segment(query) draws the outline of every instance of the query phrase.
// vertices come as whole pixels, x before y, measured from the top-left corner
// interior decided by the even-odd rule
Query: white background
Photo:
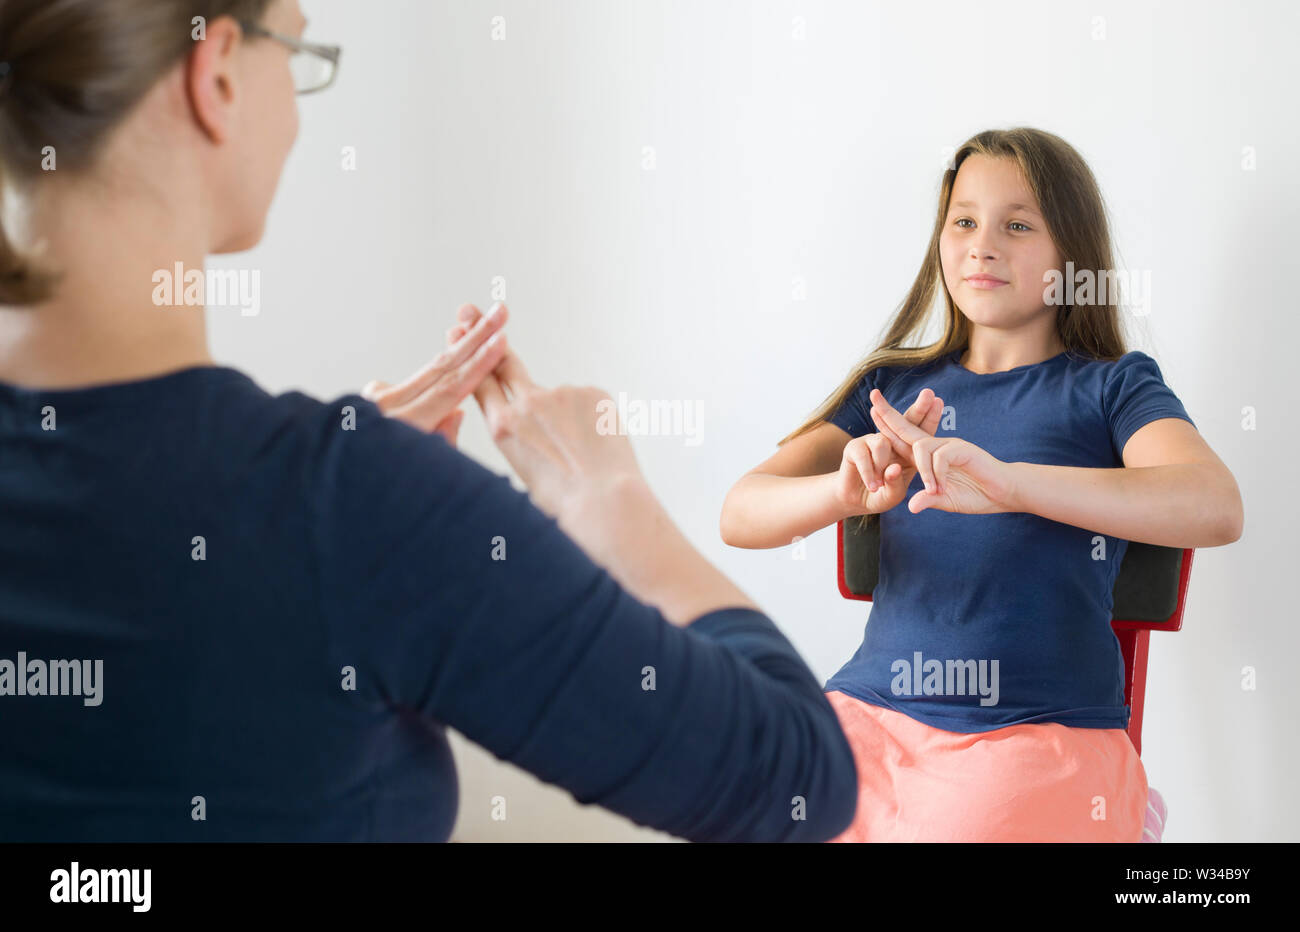
[[[1246,506],[1245,534],[1235,545],[1196,552],[1183,632],[1152,634],[1143,762],[1170,809],[1165,841],[1300,841],[1296,796],[1297,619],[1292,600],[1296,558],[1295,427],[1283,417],[1293,400],[1299,142],[1294,103],[1299,6],[1291,3],[924,3],[578,0],[461,2],[303,0],[311,39],[345,47],[337,85],[301,101],[302,126],[261,245],[249,254],[213,258],[211,267],[261,270],[260,316],[210,310],[213,353],[274,391],[296,388],[326,398],[412,373],[436,353],[461,301],[488,307],[493,276],[506,279],[510,339],[539,383],[592,384],[636,398],[703,402],[703,443],[688,447],[682,437],[634,437],[643,471],[687,536],[773,616],[823,682],[857,649],[869,607],[837,595],[832,528],[810,537],[805,555],[727,548],[717,523],[725,492],[845,378],[907,292],[927,243],[946,152],[980,129],[1030,125],[1062,135],[1090,162],[1109,206],[1121,268],[1152,272],[1151,315],[1129,318],[1130,347],[1151,353],[1207,440],[1237,476]],[[570,798],[454,735],[462,782],[457,840],[667,838]],[[500,472],[508,471],[470,398],[460,448]],[[489,800],[507,796],[508,819],[492,821]],[[356,171],[341,169],[345,146],[356,147]],[[493,16],[505,17],[505,41],[492,40]],[[1244,407],[1256,410],[1257,430],[1242,429]],[[1242,689],[1245,667],[1255,668],[1257,689]],[[1242,169],[1244,149],[1254,147],[1256,169]],[[806,281],[806,300],[791,296],[795,278]]]

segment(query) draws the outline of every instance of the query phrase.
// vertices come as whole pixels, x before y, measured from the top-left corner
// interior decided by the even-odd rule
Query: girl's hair
[[[1037,203],[1063,262],[1072,261],[1075,268],[1099,275],[1115,268],[1106,212],[1097,182],[1083,158],[1059,136],[1037,129],[1023,127],[1004,130],[987,130],[972,137],[958,149],[943,175],[936,217],[924,260],[905,300],[889,323],[877,348],[856,365],[846,378],[802,425],[778,442],[780,446],[817,426],[850,398],[864,376],[880,366],[915,367],[968,347],[970,324],[955,305],[941,274],[940,242],[958,170],[970,155],[1015,159]],[[1101,359],[1119,359],[1126,351],[1114,289],[1107,287],[1105,300],[1084,307],[1058,306],[1056,318],[1057,330],[1067,350]],[[929,345],[915,346],[929,323],[937,289],[942,293],[945,311],[942,337]],[[871,514],[860,526],[876,520]]]
[[[8,179],[27,184],[40,177],[48,146],[53,150],[59,171],[78,172],[92,167],[111,131],[141,100],[158,79],[192,50],[199,16],[205,24],[224,16],[258,22],[273,0],[0,0],[0,198]],[[17,253],[0,225],[0,305],[24,306],[41,303],[52,295],[58,276]]]

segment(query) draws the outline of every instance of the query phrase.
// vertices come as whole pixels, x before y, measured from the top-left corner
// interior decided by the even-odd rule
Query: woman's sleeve
[[[1152,421],[1172,417],[1181,418],[1195,425],[1177,396],[1165,383],[1156,361],[1141,351],[1132,351],[1125,354],[1110,367],[1103,387],[1103,405],[1109,426],[1116,458],[1121,461],[1124,447],[1135,432]]]
[[[845,400],[826,420],[847,432],[851,437],[856,438],[877,430],[869,414],[871,406],[870,393],[875,386],[882,368],[878,367],[865,374]]]
[[[317,445],[315,542],[321,575],[321,594],[333,659],[356,669],[358,699],[380,710],[403,707],[454,728],[493,754],[569,791],[579,803],[600,805],[642,824],[694,841],[821,841],[840,833],[854,816],[857,792],[853,755],[817,680],[767,615],[741,607],[711,612],[683,629],[625,591],[521,491],[434,435],[389,418],[358,396],[343,396],[327,409],[355,408],[355,430],[340,429],[343,416],[331,414]]]

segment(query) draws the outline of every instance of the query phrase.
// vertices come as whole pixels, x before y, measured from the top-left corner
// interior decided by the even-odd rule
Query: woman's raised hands
[[[499,305],[497,316],[476,317],[469,327],[459,324],[447,332],[447,349],[440,353],[423,369],[396,386],[374,380],[361,390],[361,396],[375,403],[384,414],[407,422],[427,433],[441,433],[450,445],[456,446],[459,427],[465,415],[459,406],[504,359],[507,351],[503,328],[508,316],[504,305]]]
[[[620,483],[645,481],[625,432],[602,430],[602,409],[610,412],[615,404],[607,392],[597,388],[562,385],[551,390],[535,384],[514,350],[507,348],[500,364],[483,378],[474,391],[493,440],[525,483],[535,504],[548,515],[562,519],[569,503],[598,488],[621,488]],[[459,308],[457,325],[447,332],[450,343],[481,324],[479,309],[468,304]]]

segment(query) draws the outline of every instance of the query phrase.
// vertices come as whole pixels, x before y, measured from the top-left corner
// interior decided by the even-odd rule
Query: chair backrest
[[[1119,641],[1125,664],[1125,703],[1130,706],[1129,736],[1140,755],[1149,632],[1153,630],[1178,631],[1181,626],[1194,550],[1129,542],[1113,590],[1112,627]],[[880,531],[879,521],[859,531],[857,517],[837,522],[837,572],[839,589],[844,598],[870,601],[878,579]]]

